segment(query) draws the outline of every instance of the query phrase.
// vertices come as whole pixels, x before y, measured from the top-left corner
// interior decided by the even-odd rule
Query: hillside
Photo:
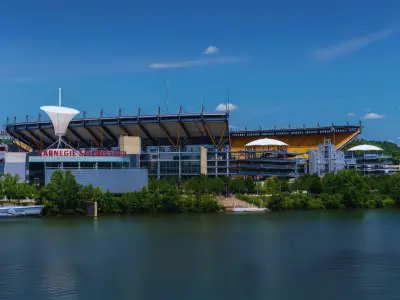
[[[345,147],[344,150],[346,150],[350,148],[358,145],[367,144],[374,145],[383,149],[385,154],[392,155],[393,157],[393,162],[396,164],[400,164],[400,147],[396,144],[391,142],[383,141],[372,141],[361,139],[359,139],[354,141]]]

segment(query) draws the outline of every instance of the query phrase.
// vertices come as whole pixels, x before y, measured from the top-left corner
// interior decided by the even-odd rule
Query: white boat
[[[42,205],[35,205],[33,206],[12,206],[0,207],[0,217],[8,217],[27,216],[35,216],[39,215],[42,211],[44,206]]]
[[[235,200],[234,208],[231,210],[234,212],[263,212],[268,211],[268,209],[264,207],[255,207],[253,203],[251,207],[236,207],[236,202]]]
[[[241,207],[239,208],[233,208],[232,212],[264,212],[268,210],[267,208],[253,207]]]

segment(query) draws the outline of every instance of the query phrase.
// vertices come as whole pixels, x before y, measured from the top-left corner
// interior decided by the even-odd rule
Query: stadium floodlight
[[[57,148],[60,148],[62,143],[72,149],[74,149],[65,142],[62,138],[66,133],[68,126],[71,121],[80,111],[74,109],[61,106],[61,89],[59,89],[59,106],[43,106],[39,108],[42,110],[48,115],[52,122],[54,130],[54,134],[58,137],[58,140],[49,147],[49,148],[57,143]]]

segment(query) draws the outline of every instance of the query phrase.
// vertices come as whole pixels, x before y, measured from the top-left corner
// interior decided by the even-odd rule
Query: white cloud
[[[370,113],[366,114],[363,118],[364,119],[381,119],[386,118],[384,117],[386,116],[375,113]]]
[[[327,48],[321,49],[314,52],[314,56],[316,60],[327,60],[354,52],[368,45],[376,42],[392,35],[396,31],[392,29],[386,29],[364,36],[355,38],[351,40],[345,41]]]
[[[204,65],[220,64],[227,63],[233,63],[241,61],[236,57],[219,57],[221,58],[211,59],[203,59],[188,61],[175,62],[159,63],[154,63],[149,65],[149,68],[156,69],[160,69],[179,68],[183,68],[199,66]]]
[[[350,112],[346,115],[349,117],[355,117],[355,114]]]
[[[220,104],[216,107],[216,111],[220,112],[224,112],[228,110],[231,111],[236,110],[238,108],[235,104],[229,103],[228,105],[226,104],[220,103],[222,104]]]
[[[208,46],[203,52],[203,54],[214,54],[219,52],[219,49],[217,47],[213,46]]]

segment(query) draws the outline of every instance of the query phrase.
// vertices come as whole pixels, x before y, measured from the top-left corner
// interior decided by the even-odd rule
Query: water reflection
[[[269,214],[251,215],[190,215],[117,217],[93,219],[19,219],[0,222],[0,234],[2,238],[0,249],[0,299],[191,299],[352,299],[395,299],[400,293],[400,244],[396,238],[400,222],[400,215],[382,211],[334,212]]]

